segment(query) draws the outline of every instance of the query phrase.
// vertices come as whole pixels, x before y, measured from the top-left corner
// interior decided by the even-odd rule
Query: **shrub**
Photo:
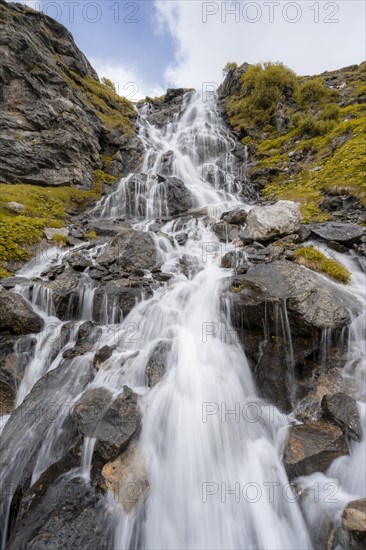
[[[116,86],[109,78],[105,77],[102,78],[102,83],[109,88],[114,92],[117,93]]]
[[[310,137],[323,136],[330,132],[334,128],[334,123],[329,120],[320,120],[311,115],[302,115],[296,114],[293,119],[293,125],[297,130],[299,136],[304,137]]]
[[[296,250],[294,256],[295,262],[317,272],[324,274],[337,281],[348,284],[351,279],[351,274],[341,263],[336,260],[329,258],[321,252],[311,247],[301,247]]]
[[[297,89],[295,94],[295,98],[299,106],[303,108],[306,107],[312,107],[320,104],[327,101],[337,100],[339,96],[339,91],[329,89],[324,83],[322,78],[318,77],[313,79],[308,80],[301,84]]]
[[[226,74],[230,72],[230,71],[234,71],[238,66],[236,62],[228,62],[223,69],[223,75],[226,76]]]

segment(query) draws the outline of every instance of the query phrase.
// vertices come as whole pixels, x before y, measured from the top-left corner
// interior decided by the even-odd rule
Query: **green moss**
[[[95,231],[91,230],[91,231],[86,232],[84,236],[85,236],[86,239],[91,240],[95,240],[97,237],[97,235]]]
[[[326,256],[321,252],[311,247],[301,247],[295,251],[294,258],[295,262],[317,272],[324,274],[337,281],[348,284],[351,279],[351,273],[339,262]]]
[[[64,247],[67,243],[67,238],[65,235],[57,234],[52,237],[54,238],[52,238],[55,243],[62,247],[63,245]]]
[[[39,241],[43,236],[43,230],[47,227],[59,228],[64,226],[70,216],[70,212],[77,212],[94,204],[101,196],[104,183],[112,184],[116,178],[97,169],[94,173],[94,182],[91,190],[86,191],[69,187],[43,187],[25,184],[0,184],[0,278],[10,275],[3,263],[15,260],[26,260],[30,257],[29,246]],[[6,203],[11,201],[19,202],[24,205],[25,210],[19,214],[8,211],[5,207]],[[64,245],[64,237],[57,242]]]

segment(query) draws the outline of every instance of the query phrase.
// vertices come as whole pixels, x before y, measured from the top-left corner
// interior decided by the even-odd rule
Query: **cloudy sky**
[[[72,32],[76,42],[92,63],[100,76],[107,76],[118,85],[119,93],[135,100],[148,95],[153,96],[160,95],[168,87],[215,87],[222,79],[222,69],[228,61],[256,63],[262,61],[281,61],[300,74],[314,74],[360,62],[365,59],[365,4],[364,0],[318,1],[311,0],[289,1],[248,1],[154,0],[21,0],[36,9],[41,10],[58,20]]]

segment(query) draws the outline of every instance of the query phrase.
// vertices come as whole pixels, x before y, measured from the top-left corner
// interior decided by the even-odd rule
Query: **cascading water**
[[[207,214],[216,220],[223,211],[243,205],[240,199],[240,185],[235,177],[232,153],[235,143],[223,125],[214,102],[204,102],[198,94],[187,93],[181,111],[164,127],[158,128],[149,122],[151,106],[145,104],[140,111],[140,135],[145,151],[140,179],[134,174],[122,179],[116,191],[105,198],[93,211],[103,220],[113,220],[127,216],[134,218],[134,227],[145,230],[159,217],[163,225],[153,238],[163,261],[162,271],[173,275],[171,284],[156,289],[152,297],[137,304],[125,319],[120,320],[120,312],[104,303],[102,332],[96,347],[82,357],[74,358],[60,371],[62,352],[74,346],[81,321],[92,319],[94,288],[86,270],[79,287],[79,299],[72,328],[55,317],[49,294],[34,287],[30,295],[27,285],[14,289],[29,299],[53,329],[52,335],[39,335],[33,360],[28,363],[17,401],[20,405],[40,378],[54,371],[53,394],[46,399],[66,403],[70,407],[57,409],[50,423],[45,425],[41,418],[24,420],[16,440],[5,425],[1,443],[10,447],[0,477],[0,485],[12,487],[0,505],[4,549],[12,497],[27,462],[27,448],[40,448],[31,472],[33,484],[45,469],[60,457],[68,442],[68,413],[84,389],[81,383],[89,378],[94,350],[112,344],[114,350],[106,369],[100,369],[89,386],[107,388],[116,397],[126,384],[140,395],[143,412],[143,423],[138,445],[139,455],[146,469],[149,487],[148,495],[135,506],[127,509],[118,502],[113,504],[114,548],[179,549],[217,548],[304,549],[311,547],[309,534],[281,462],[287,421],[276,409],[258,398],[250,369],[235,333],[219,305],[222,283],[228,272],[219,268],[223,248],[227,251],[233,246],[220,243],[208,225],[199,217],[168,220],[169,208],[164,180],[169,159],[169,175],[183,180],[190,192],[195,207],[208,207]],[[161,342],[167,344],[166,374],[150,391],[146,383],[146,367],[154,347]],[[88,436],[85,440],[82,463],[77,473],[87,484],[95,439]],[[21,271],[24,277],[39,277],[52,263],[48,258],[40,268],[34,262]],[[354,451],[345,467],[350,477],[361,446]],[[356,321],[351,346],[354,359],[365,358],[356,346]],[[281,308],[279,320],[283,333],[290,331],[287,319]],[[185,244],[177,245],[176,235],[183,231],[188,235]],[[291,367],[292,355],[291,338],[288,338],[288,359]],[[100,253],[100,248],[87,251],[91,260]],[[61,332],[71,330],[65,345]],[[110,492],[106,498],[106,506],[110,507],[113,500]],[[345,490],[352,492],[351,482],[344,480]]]

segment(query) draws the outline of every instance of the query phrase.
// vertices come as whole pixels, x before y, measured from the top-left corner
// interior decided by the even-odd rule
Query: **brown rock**
[[[337,426],[331,423],[322,421],[316,422],[309,421],[304,424],[290,427],[284,455],[284,463],[289,479],[303,475],[308,475],[315,472],[325,472],[335,458],[348,454],[348,450],[346,441],[341,429]]]
[[[349,533],[351,538],[354,542],[359,543],[359,547],[358,545],[357,548],[365,548],[366,542],[366,499],[361,499],[349,502],[342,515],[342,523],[344,527]]]
[[[106,485],[114,493],[115,501],[119,503],[127,514],[131,512],[145,500],[149,490],[149,484],[147,476],[146,463],[145,457],[141,453],[139,446],[136,442],[132,442],[123,454],[117,457],[117,459],[108,463],[103,467],[102,472]]]

